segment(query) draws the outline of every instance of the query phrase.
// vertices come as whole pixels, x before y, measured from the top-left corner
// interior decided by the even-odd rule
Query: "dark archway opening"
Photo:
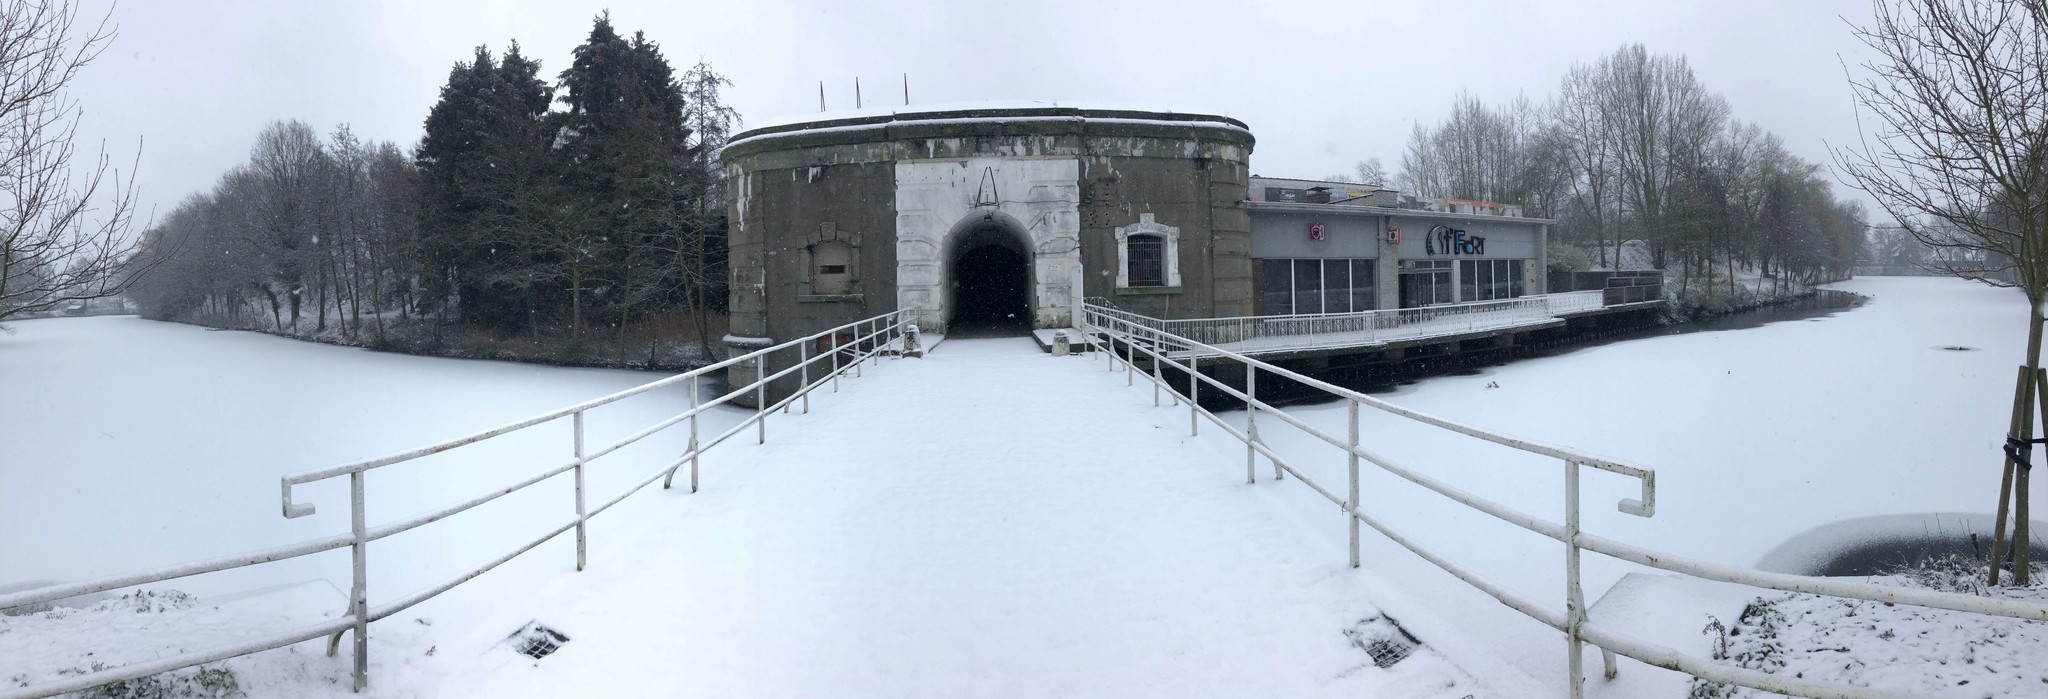
[[[957,337],[1008,335],[1023,335],[1029,333],[1032,314],[1029,301],[1029,262],[1023,253],[1002,241],[976,235],[963,241],[952,264],[952,302],[947,334]]]

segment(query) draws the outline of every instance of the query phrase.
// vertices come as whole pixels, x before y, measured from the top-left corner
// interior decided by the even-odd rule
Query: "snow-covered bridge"
[[[1050,358],[1025,338],[946,341],[922,359],[893,362],[815,403],[813,416],[777,422],[768,441],[707,463],[704,490],[644,516],[631,532],[595,548],[590,569],[520,612],[557,626],[575,640],[536,671],[513,666],[460,683],[479,697],[573,695],[601,677],[607,690],[628,695],[739,696],[1464,696],[1478,689],[1438,655],[1425,651],[1395,674],[1378,671],[1342,632],[1375,614],[1365,580],[1345,574],[1344,551],[1323,537],[1304,537],[1294,514],[1249,495],[1218,443],[1188,437],[1185,413],[1154,410],[1147,394],[1103,377],[1106,361]]]

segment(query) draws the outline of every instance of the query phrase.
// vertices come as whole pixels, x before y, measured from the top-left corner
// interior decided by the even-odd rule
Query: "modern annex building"
[[[1545,219],[1522,217],[1519,207],[1486,202],[1422,200],[1363,185],[1253,177],[1249,166],[1255,139],[1245,123],[1220,115],[1042,106],[908,109],[759,128],[737,134],[722,153],[730,177],[731,333],[726,342],[735,354],[894,310],[909,310],[926,333],[989,328],[1024,330],[1070,327],[1076,298],[1102,299],[1128,311],[1165,319],[1335,313],[1505,298],[1544,291]],[[755,367],[733,369],[751,380]]]

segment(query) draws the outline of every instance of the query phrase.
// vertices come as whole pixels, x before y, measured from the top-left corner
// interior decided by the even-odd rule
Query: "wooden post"
[[[2014,535],[2013,544],[2014,584],[2023,587],[2030,583],[2030,477],[2031,467],[2015,469],[2013,482],[2014,498]],[[2048,369],[2037,370],[2034,384],[2035,396],[2041,407],[2041,419],[2048,420]],[[2048,434],[2048,424],[2044,424],[2044,434]],[[2027,453],[2031,459],[2031,444]],[[2029,432],[2033,425],[2030,419]]]
[[[2006,528],[2016,467],[2015,463],[2009,456],[2005,461],[1998,502],[1995,517],[1994,534],[1989,572],[1989,584],[1995,586],[1999,584],[2001,566],[2005,550]],[[2023,413],[2031,413],[2035,381],[2029,381],[2027,368],[2023,365],[2018,370],[2015,389],[2015,401],[2009,425],[2009,435],[2024,438],[2030,438],[2032,417]]]

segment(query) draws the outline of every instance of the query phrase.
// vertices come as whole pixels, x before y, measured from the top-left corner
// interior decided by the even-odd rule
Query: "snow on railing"
[[[1397,405],[1264,362],[1239,352],[1161,329],[1175,325],[1090,303],[1077,323],[1089,348],[1105,351],[1111,372],[1122,365],[1128,386],[1141,374],[1153,383],[1155,406],[1162,390],[1188,405],[1190,435],[1196,434],[1203,417],[1246,446],[1247,483],[1256,483],[1259,456],[1272,463],[1274,481],[1290,475],[1346,512],[1350,541],[1349,565],[1359,567],[1360,522],[1374,529],[1425,560],[1515,610],[1566,634],[1570,698],[1583,697],[1582,645],[1590,643],[1601,650],[1606,678],[1616,676],[1616,654],[1702,679],[1795,696],[1836,699],[1893,699],[1915,695],[1776,675],[1715,662],[1644,641],[1588,618],[1580,577],[1580,553],[1589,551],[1637,564],[1699,578],[1775,590],[1907,605],[2048,622],[2048,604],[1768,572],[1681,557],[1581,531],[1579,475],[1585,466],[1639,480],[1641,498],[1621,500],[1616,509],[1645,519],[1655,514],[1655,471],[1485,430]],[[1550,608],[1490,581],[1428,549],[1359,508],[1359,464],[1366,463],[1475,510],[1564,544],[1566,588],[1562,610]],[[1360,408],[1369,407],[1466,436],[1561,461],[1564,477],[1563,522],[1552,522],[1478,496],[1391,460],[1360,444]],[[1306,476],[1259,438],[1261,417],[1272,417],[1340,450],[1348,465],[1348,490],[1341,496]],[[1348,402],[1348,430],[1344,436],[1332,435],[1258,398],[1257,386],[1260,375],[1276,376]],[[1237,429],[1198,403],[1204,385],[1245,404],[1244,430]],[[1243,366],[1245,386],[1241,391],[1217,377]],[[1135,362],[1143,354],[1150,369],[1140,369]]]
[[[901,310],[833,328],[585,402],[470,435],[400,453],[281,478],[282,511],[286,519],[314,514],[314,506],[293,501],[292,487],[345,476],[349,479],[350,532],[289,545],[151,570],[0,594],[0,610],[288,559],[341,548],[352,548],[352,585],[347,613],[338,618],[225,647],[189,652],[143,664],[114,667],[26,687],[0,688],[0,699],[28,699],[52,696],[290,645],[328,635],[328,654],[335,655],[342,634],[353,630],[353,688],[360,692],[368,683],[367,625],[430,599],[573,529],[576,533],[576,569],[586,566],[586,521],[660,479],[666,489],[682,466],[688,464],[690,492],[697,492],[701,453],[753,426],[759,443],[765,442],[767,415],[779,409],[787,413],[797,404],[808,414],[810,392],[829,383],[836,393],[840,376],[850,371],[859,377],[862,367],[901,347],[912,325]],[[366,592],[367,544],[457,514],[570,471],[574,478],[574,515],[537,538],[433,587],[372,606]],[[365,521],[364,476],[370,471],[444,452],[564,418],[572,420],[574,459],[462,503],[375,527]],[[595,508],[586,507],[584,465],[654,434],[688,422],[689,444],[683,455]],[[692,408],[610,444],[590,449],[584,441],[584,415],[593,409],[680,382],[690,386]],[[730,402],[751,391],[755,396],[756,413],[706,442],[699,441],[698,415]],[[700,400],[699,378],[753,361],[755,380],[709,401]],[[796,375],[799,389],[773,404],[766,399],[769,383]],[[769,375],[764,369],[771,355],[793,351],[799,356],[793,365]]]

